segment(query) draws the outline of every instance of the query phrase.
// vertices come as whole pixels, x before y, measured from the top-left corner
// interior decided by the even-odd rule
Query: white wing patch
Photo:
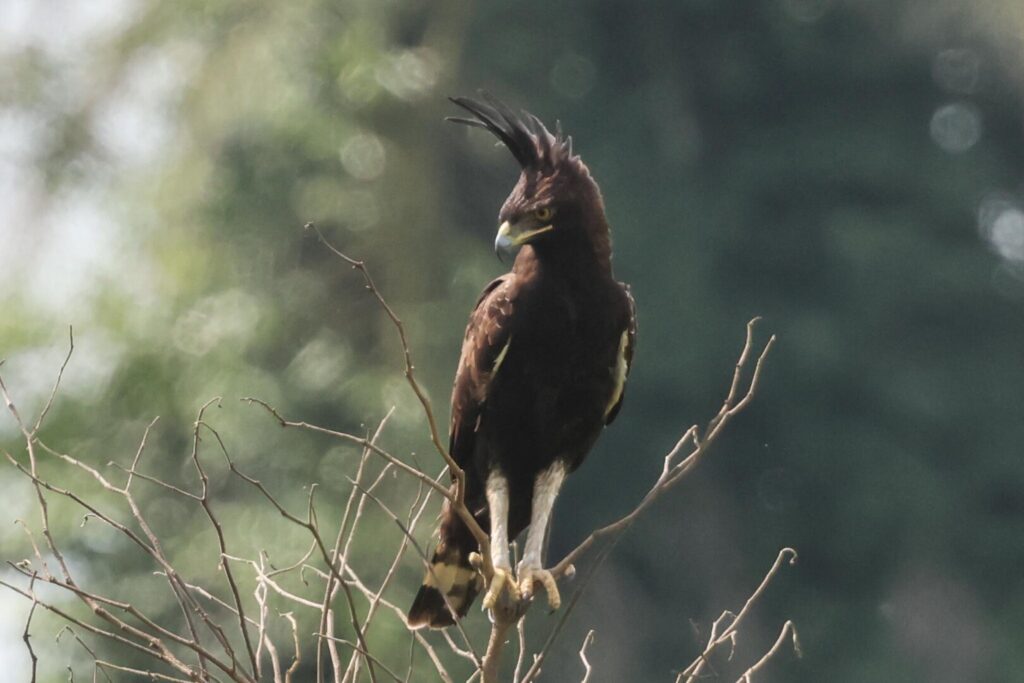
[[[604,412],[605,420],[622,397],[627,377],[628,369],[626,354],[629,342],[629,329],[627,328],[621,335],[617,356],[616,364],[613,370],[614,374],[614,388],[612,394]]]
[[[512,340],[510,336],[508,341],[497,356],[490,374],[492,379],[496,375],[507,354]]]

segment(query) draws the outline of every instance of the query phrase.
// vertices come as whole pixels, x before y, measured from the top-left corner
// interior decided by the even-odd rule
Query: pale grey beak
[[[504,262],[506,257],[513,259],[518,251],[519,247],[509,236],[500,231],[496,237],[494,245],[495,252],[500,261]],[[503,227],[508,224],[506,222]]]
[[[522,230],[520,225],[513,225],[508,220],[500,225],[495,241],[495,251],[501,261],[506,256],[513,258],[521,246],[537,236],[553,229],[554,225],[547,225],[531,230]]]

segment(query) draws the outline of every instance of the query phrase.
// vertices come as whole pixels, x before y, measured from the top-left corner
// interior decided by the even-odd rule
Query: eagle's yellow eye
[[[547,222],[552,218],[555,212],[553,208],[549,207],[542,207],[534,210],[533,215],[538,222]]]

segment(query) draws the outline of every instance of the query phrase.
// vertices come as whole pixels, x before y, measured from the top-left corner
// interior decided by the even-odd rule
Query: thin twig
[[[409,384],[420,403],[428,423],[431,440],[435,448],[447,465],[455,487],[452,499],[453,508],[472,533],[478,544],[483,562],[482,567],[485,579],[489,580],[493,573],[490,555],[489,536],[480,526],[475,517],[464,503],[466,480],[465,473],[448,451],[441,436],[430,400],[415,376],[415,368],[404,325],[375,284],[364,262],[350,257],[342,252],[329,242],[315,224],[307,223],[305,227],[315,231],[319,239],[329,250],[362,275],[366,287],[373,295],[395,328],[401,344],[405,368],[404,373]]]
[[[368,630],[381,603],[381,597],[390,584],[408,548],[411,544],[410,539],[429,502],[432,490],[424,487],[421,481],[417,493],[410,507],[407,525],[409,536],[403,535],[398,548],[390,566],[371,601],[363,626],[364,630]],[[354,681],[358,672],[357,665],[359,660],[353,657],[347,670],[346,677],[351,669]],[[446,471],[446,467],[434,480],[440,480]],[[456,647],[456,653],[460,652]]]
[[[68,350],[58,372],[56,379],[52,386],[50,394],[31,431],[31,435],[35,436],[38,432],[53,403],[61,382],[65,370],[69,362],[74,351],[74,342],[73,327],[69,326],[68,330],[69,340],[69,345]]]
[[[525,660],[526,650],[525,623],[525,619],[520,619],[516,625],[518,638],[518,646],[517,657],[513,675],[513,683],[520,683],[521,670]]]
[[[261,399],[250,397],[242,397],[242,401],[258,405],[270,413],[282,427],[299,428],[331,436],[348,441],[371,451],[378,455],[402,471],[426,483],[447,498],[451,499],[452,495],[447,488],[432,480],[428,475],[400,460],[366,438],[324,427],[303,421],[294,421],[285,419],[274,407]]]
[[[327,633],[320,633],[316,635],[320,638],[348,646],[364,658],[371,659],[386,673],[394,680],[398,683],[403,683],[403,679],[396,673],[388,667],[376,657],[369,653],[364,651],[355,643],[351,641],[326,634]]]
[[[433,568],[426,554],[406,527],[392,510],[376,496],[366,489],[362,489],[365,495],[373,501],[391,518],[414,547],[428,571],[433,572]],[[453,609],[446,595],[441,594],[445,601],[446,606],[452,614],[456,615],[455,624],[469,650],[472,654],[474,663],[480,668],[481,660],[474,649],[468,634],[463,627],[461,619],[457,617],[457,610]],[[361,488],[356,482],[350,480],[354,486]]]
[[[781,550],[772,566],[754,591],[747,599],[741,610],[733,616],[728,626],[719,634],[718,627],[726,617],[725,613],[716,621],[703,652],[683,671],[676,677],[676,683],[692,683],[699,679],[713,651],[726,642],[734,643],[736,634],[740,626],[781,568],[785,563],[792,565],[796,563],[797,557],[796,551],[788,547]]]
[[[226,540],[223,529],[214,513],[209,496],[209,479],[199,459],[200,427],[205,426],[213,435],[223,449],[224,445],[218,432],[211,425],[204,423],[204,415],[209,406],[215,403],[220,406],[221,397],[214,397],[201,407],[194,424],[191,460],[200,479],[201,487],[199,502],[216,533],[220,558],[219,565],[223,568],[238,614],[238,623],[248,656],[252,674],[254,678],[258,677],[258,668],[256,656],[245,620],[244,610],[238,586],[229,563],[222,560],[228,553]]]
[[[587,647],[594,641],[595,630],[590,629],[587,634],[579,651],[579,657],[585,669],[585,673],[581,683],[588,683],[592,672],[592,667],[586,656]]]
[[[315,522],[315,515],[313,503],[313,493],[316,486],[311,487],[307,512],[307,519],[303,520],[290,513],[262,483],[240,470],[231,458],[223,442],[218,439],[222,454],[226,461],[231,472],[257,489],[277,510],[288,521],[307,530],[315,541],[322,558],[332,574],[338,579],[338,583],[345,594],[351,622],[361,646],[365,650],[369,651],[355,608],[353,595],[348,584],[341,576],[333,561]],[[368,673],[373,683],[377,683],[372,660],[368,660]]]
[[[292,633],[294,646],[294,654],[292,663],[285,672],[285,683],[291,683],[293,674],[298,668],[301,662],[301,647],[298,634],[298,626],[293,614],[289,612],[280,615],[290,623]]]
[[[77,620],[73,622],[96,633],[116,640],[129,647],[139,648],[143,652],[162,661],[185,675],[195,677],[195,672],[175,655],[160,638],[137,628],[116,617],[102,606],[96,595],[78,588],[72,577],[69,566],[50,529],[48,505],[44,490],[68,497],[129,538],[163,565],[169,575],[174,576],[174,570],[162,555],[126,527],[100,512],[76,494],[53,485],[41,479],[38,474],[35,446],[39,445],[48,451],[53,452],[38,440],[37,433],[53,400],[48,401],[35,427],[30,431],[15,406],[1,376],[0,393],[23,434],[29,461],[27,468],[5,452],[7,459],[33,482],[40,514],[42,532],[50,552],[56,560],[64,581],[52,581],[76,593],[95,615],[115,628],[118,632],[127,634],[146,642],[144,646],[114,632],[109,632]],[[216,658],[200,644],[195,636],[191,642],[182,638],[183,644],[199,654],[201,675],[206,675],[205,660]],[[89,472],[108,490],[123,492],[104,479],[98,472],[69,456],[60,455],[66,460]],[[55,396],[64,370],[73,351],[73,336],[69,350],[51,392],[51,398]],[[250,680],[245,676],[237,676],[234,667],[229,667],[218,661],[218,665],[234,680]],[[1,584],[31,599],[30,594],[5,582]],[[62,616],[67,614],[51,605],[40,603],[47,609]],[[188,597],[175,590],[179,602]],[[224,638],[221,643],[230,646]]]
[[[332,561],[340,567],[348,564],[349,550],[364,509],[366,497],[361,495],[355,507],[355,515],[346,540],[345,534],[354,500],[359,489],[354,486],[347,502],[334,547],[331,555]],[[324,595],[319,632],[334,636],[334,623],[329,607],[337,588],[333,583],[333,574],[329,577]],[[334,670],[335,683],[340,683],[348,678],[348,672],[354,669],[358,660],[359,649],[354,650],[355,654],[342,675],[341,660],[334,641],[327,640]],[[393,406],[380,422],[370,441],[376,443],[395,410]],[[371,454],[370,449],[364,449],[356,475],[356,481],[360,481],[365,465]],[[376,487],[392,466],[387,462],[371,486],[371,490]],[[368,614],[363,626],[364,634],[369,630],[370,615]],[[318,670],[320,665],[320,647],[324,640],[318,642]]]
[[[704,440],[699,440],[695,426],[690,428],[666,457],[663,473],[636,507],[620,520],[594,531],[550,570],[555,577],[563,576],[575,562],[599,540],[625,531],[635,519],[693,468],[706,453],[730,418],[739,412],[754,396],[765,359],[776,339],[774,334],[763,347],[757,361],[747,390],[741,400],[734,403],[742,371],[750,355],[753,341],[753,330],[759,318],[754,318],[748,323],[746,340],[731,383],[727,401],[710,422]],[[693,450],[683,461],[671,466],[671,461],[687,442],[693,442]]]
[[[32,646],[31,641],[30,629],[35,610],[38,604],[38,600],[34,590],[34,586],[37,575],[33,572],[29,585],[28,591],[31,595],[32,603],[27,616],[22,638],[28,651],[31,661],[31,683],[36,683],[38,658]]]
[[[101,667],[99,658],[95,651],[85,643],[79,635],[74,630],[70,625],[64,625],[58,632],[55,637],[55,641],[59,643],[64,632],[69,632],[76,641],[90,656],[94,663],[94,674],[93,679],[96,680],[95,671],[101,672],[108,683],[112,683],[111,679],[105,668]]]
[[[773,646],[753,665],[738,679],[737,683],[752,683],[752,676],[763,668],[781,649],[785,643],[787,635],[791,636],[792,644],[794,651],[798,657],[802,656],[801,648],[795,626],[792,621],[787,620],[784,624]]]

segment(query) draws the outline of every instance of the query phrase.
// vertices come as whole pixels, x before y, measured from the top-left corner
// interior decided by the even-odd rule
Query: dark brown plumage
[[[520,116],[486,94],[484,102],[459,97],[451,100],[473,117],[450,120],[488,130],[509,149],[521,166],[521,176],[500,211],[497,251],[519,250],[511,271],[488,284],[471,314],[454,383],[450,432],[450,453],[467,474],[466,502],[485,530],[490,530],[494,564],[505,573],[489,590],[485,607],[508,585],[527,599],[538,581],[547,588],[551,605],[558,606],[557,588],[539,565],[545,527],[563,476],[580,466],[603,429],[619,412],[635,345],[634,303],[627,287],[613,279],[610,236],[600,189],[566,137],[551,134],[537,118],[525,112]],[[438,544],[429,571],[410,611],[409,625],[441,627],[454,623],[444,598],[461,618],[484,585],[468,559],[478,546],[461,520],[446,506],[442,513]],[[507,544],[527,527],[531,526],[519,571],[520,587],[512,580]]]

